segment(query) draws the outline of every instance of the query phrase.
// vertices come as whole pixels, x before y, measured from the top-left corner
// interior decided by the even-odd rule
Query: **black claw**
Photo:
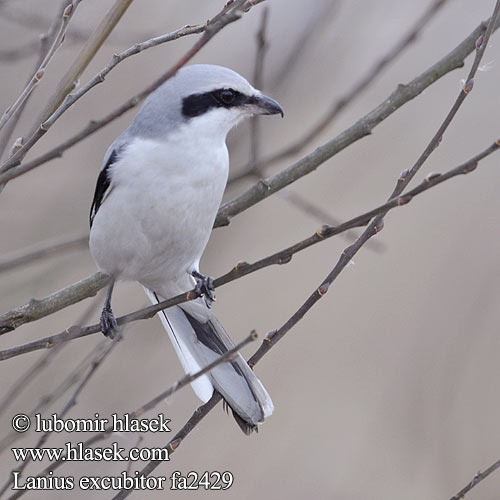
[[[111,339],[115,338],[119,331],[119,328],[115,317],[110,306],[105,305],[102,311],[100,319],[100,327],[103,334]]]
[[[196,279],[195,292],[203,296],[205,300],[206,305],[210,308],[212,304],[216,299],[214,292],[215,290],[214,282],[212,278],[204,275],[196,271],[192,271],[191,275]]]

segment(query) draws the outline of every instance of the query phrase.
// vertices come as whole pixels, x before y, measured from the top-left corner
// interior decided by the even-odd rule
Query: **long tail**
[[[189,374],[195,373],[235,346],[215,316],[200,299],[180,305],[172,307],[159,313],[160,318],[167,332],[184,369]],[[209,401],[214,389],[219,392],[232,410],[234,418],[244,433],[248,435],[273,412],[274,408],[271,398],[262,384],[239,353],[237,357],[231,362],[222,363],[205,375],[201,376],[192,383],[193,390],[203,402]],[[145,287],[148,296],[154,305],[166,299]]]

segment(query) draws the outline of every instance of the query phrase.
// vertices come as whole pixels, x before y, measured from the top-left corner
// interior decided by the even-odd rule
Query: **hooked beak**
[[[269,97],[262,94],[258,94],[251,97],[248,102],[247,106],[252,114],[257,115],[269,115],[280,114],[283,118],[284,114],[283,110],[279,104],[274,100]]]

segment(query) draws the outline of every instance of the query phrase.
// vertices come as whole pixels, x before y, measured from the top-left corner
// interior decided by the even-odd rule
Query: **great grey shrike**
[[[199,273],[199,262],[208,241],[227,181],[229,164],[226,136],[231,129],[244,118],[254,115],[284,114],[278,103],[254,88],[240,75],[227,68],[211,65],[192,65],[182,69],[148,97],[131,126],[108,149],[97,183],[90,216],[90,247],[92,255],[101,271],[111,276],[112,281],[101,317],[101,329],[105,335],[113,337],[118,329],[110,304],[113,285],[116,280],[132,280],[141,283],[152,302],[157,303],[195,288],[202,294],[199,298],[161,311],[159,315],[185,371],[193,374],[235,346],[209,307],[214,299],[212,279]],[[274,409],[271,399],[261,382],[239,353],[233,361],[221,364],[191,384],[201,401],[208,402],[214,390],[219,392],[231,409],[238,424],[249,435]]]

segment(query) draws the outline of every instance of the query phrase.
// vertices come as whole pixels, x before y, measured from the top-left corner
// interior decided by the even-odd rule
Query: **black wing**
[[[117,151],[113,150],[110,155],[106,163],[102,169],[98,177],[94,196],[90,212],[89,222],[91,228],[94,219],[103,201],[105,195],[110,185],[110,181],[109,168],[117,159]]]

